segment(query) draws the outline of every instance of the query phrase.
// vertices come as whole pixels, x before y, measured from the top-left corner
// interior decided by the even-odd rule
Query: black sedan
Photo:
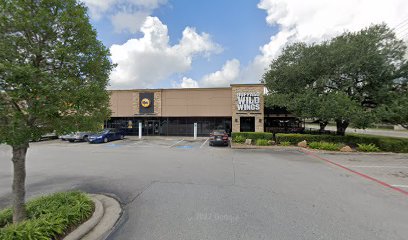
[[[210,146],[219,145],[228,146],[229,144],[229,140],[227,132],[224,130],[215,130],[210,133],[209,144]]]

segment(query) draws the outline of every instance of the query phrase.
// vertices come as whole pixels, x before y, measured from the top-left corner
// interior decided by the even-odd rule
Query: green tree
[[[330,120],[336,121],[338,134],[343,135],[350,123],[358,127],[366,127],[376,119],[373,109],[392,100],[390,93],[394,91],[396,79],[400,79],[404,73],[403,68],[408,64],[404,58],[406,47],[403,41],[397,39],[392,31],[384,24],[371,26],[358,32],[347,32],[324,43],[308,45],[304,43],[296,43],[285,48],[280,56],[271,62],[270,69],[263,75],[263,80],[270,93],[267,101],[268,105],[286,106],[288,110],[302,117],[318,118],[323,124]]]
[[[13,197],[13,222],[19,222],[26,218],[25,205],[25,161],[30,139],[38,139],[41,135],[54,131],[61,133],[78,130],[95,129],[109,116],[109,95],[106,89],[109,74],[113,67],[109,60],[109,51],[97,38],[97,34],[89,22],[86,6],[74,0],[1,0],[0,5],[0,143],[6,143],[12,147],[12,159],[14,172],[12,189]]]
[[[378,115],[382,121],[394,124],[399,124],[408,130],[408,73],[405,77],[400,79],[396,84],[395,91],[392,92],[391,100],[385,104],[381,105],[377,111]]]

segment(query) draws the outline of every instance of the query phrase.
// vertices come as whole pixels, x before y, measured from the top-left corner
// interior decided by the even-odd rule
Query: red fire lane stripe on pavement
[[[408,196],[408,191],[406,191],[397,187],[392,186],[389,184],[377,179],[367,175],[351,169],[340,164],[334,162],[330,160],[319,156],[313,153],[306,150],[302,150],[304,153],[315,158],[319,159],[334,165],[348,171],[353,173],[364,178],[375,182],[385,187],[392,189],[401,193],[407,196]]]

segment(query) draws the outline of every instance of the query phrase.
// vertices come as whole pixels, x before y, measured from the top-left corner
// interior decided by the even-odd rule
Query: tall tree
[[[391,100],[381,105],[377,111],[380,120],[390,123],[394,124],[398,124],[407,129],[408,129],[408,68],[407,66],[405,77],[399,78],[395,85],[395,90],[391,94]]]
[[[106,90],[109,74],[113,67],[109,60],[109,51],[97,38],[96,32],[90,25],[86,7],[81,3],[74,0],[1,0],[0,5],[0,143],[6,143],[12,147],[12,159],[14,172],[12,189],[13,197],[13,222],[19,222],[26,218],[25,205],[25,161],[30,139],[37,139],[42,135],[54,131],[58,133],[86,129],[96,129],[109,115],[109,96]]]
[[[268,71],[263,75],[263,80],[271,93],[268,97],[267,103],[271,105],[285,106],[296,114],[306,117],[318,118],[323,122],[330,120],[336,121],[338,134],[343,135],[350,122],[357,127],[366,127],[375,119],[372,110],[392,99],[390,94],[394,89],[395,81],[403,76],[403,70],[407,63],[404,58],[406,47],[403,41],[397,39],[393,31],[383,24],[371,26],[358,32],[348,32],[320,44],[307,45],[303,43],[298,43],[288,46],[277,59],[273,60]]]

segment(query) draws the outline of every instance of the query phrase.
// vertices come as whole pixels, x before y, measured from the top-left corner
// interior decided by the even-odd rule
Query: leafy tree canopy
[[[381,121],[388,122],[394,124],[399,124],[408,130],[408,82],[407,78],[402,78],[400,82],[397,86],[395,90],[392,94],[392,99],[388,102],[380,106],[377,111],[377,115],[380,116]]]
[[[98,40],[96,32],[91,25],[84,5],[74,0],[61,1],[57,0],[1,0],[0,5],[0,141],[12,145],[24,144],[30,139],[34,139],[46,133],[56,131],[60,133],[85,129],[89,130],[98,127],[109,115],[109,95],[105,89],[108,83],[108,77],[113,65],[108,60],[109,54],[108,49]]]
[[[300,117],[315,118],[325,121],[333,120],[337,122],[339,134],[343,134],[347,126],[351,123],[358,127],[366,127],[372,122],[376,120],[373,110],[379,106],[389,103],[393,98],[392,93],[395,89],[398,81],[407,77],[406,72],[407,60],[403,58],[406,53],[406,45],[384,24],[370,26],[358,32],[347,32],[328,41],[318,44],[295,43],[285,48],[280,56],[271,62],[269,70],[263,76],[263,80],[270,93],[266,101],[269,106],[284,106]]]

